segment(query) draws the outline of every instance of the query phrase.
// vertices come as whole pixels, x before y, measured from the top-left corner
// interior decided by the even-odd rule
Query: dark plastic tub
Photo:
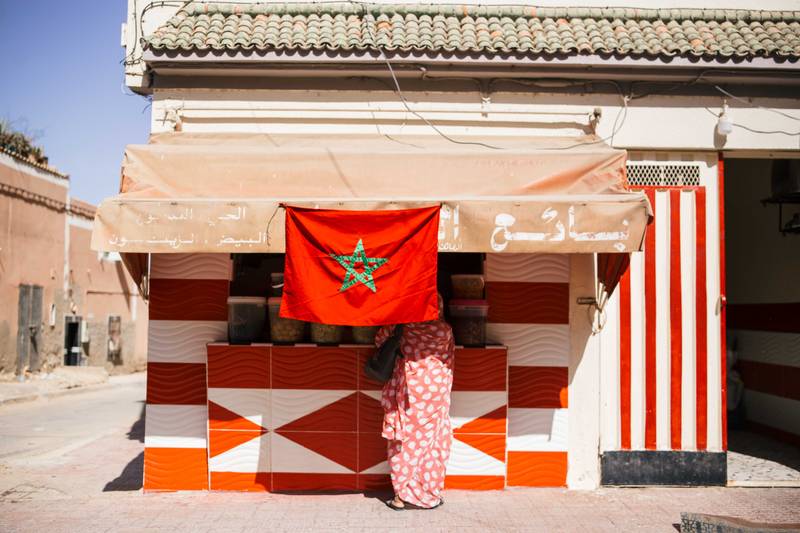
[[[451,323],[456,344],[467,346],[484,346],[486,343],[486,325],[488,313],[488,302],[485,300],[454,300],[450,301],[449,307]]]
[[[267,299],[263,297],[253,297],[233,296],[228,298],[228,332],[230,344],[249,344],[261,340],[265,329],[267,318]]]

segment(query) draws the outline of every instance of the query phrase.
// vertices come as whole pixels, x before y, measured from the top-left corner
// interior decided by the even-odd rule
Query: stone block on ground
[[[680,529],[681,533],[750,533],[795,532],[800,531],[800,523],[787,524],[752,522],[741,518],[683,512],[681,516],[681,522]]]

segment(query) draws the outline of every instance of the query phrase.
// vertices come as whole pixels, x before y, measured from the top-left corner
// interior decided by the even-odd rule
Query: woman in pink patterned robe
[[[388,440],[388,457],[395,498],[386,504],[398,510],[411,506],[429,509],[443,504],[441,493],[444,487],[445,470],[451,447],[450,398],[453,376],[454,340],[450,326],[441,319],[433,321],[405,324],[400,345],[402,356],[397,358],[392,378],[385,384],[382,394],[384,416],[382,436]],[[379,347],[394,332],[394,326],[384,326],[376,334],[376,343]]]

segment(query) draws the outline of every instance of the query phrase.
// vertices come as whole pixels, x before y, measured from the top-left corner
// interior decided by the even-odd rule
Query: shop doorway
[[[82,349],[81,351],[82,317],[78,316],[66,316],[65,321],[64,354],[64,366],[78,366],[81,361]]]
[[[800,186],[800,160],[730,159],[725,161],[724,195],[726,327],[728,463],[728,484],[759,486],[800,485],[800,340]]]

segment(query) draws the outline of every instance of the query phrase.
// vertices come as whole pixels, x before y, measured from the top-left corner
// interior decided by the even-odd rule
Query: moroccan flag
[[[425,321],[438,318],[437,292],[436,288],[439,211],[439,206],[415,209],[376,211],[353,211],[299,208],[286,206],[286,257],[283,294],[279,316],[313,322],[341,325],[377,325]]]

